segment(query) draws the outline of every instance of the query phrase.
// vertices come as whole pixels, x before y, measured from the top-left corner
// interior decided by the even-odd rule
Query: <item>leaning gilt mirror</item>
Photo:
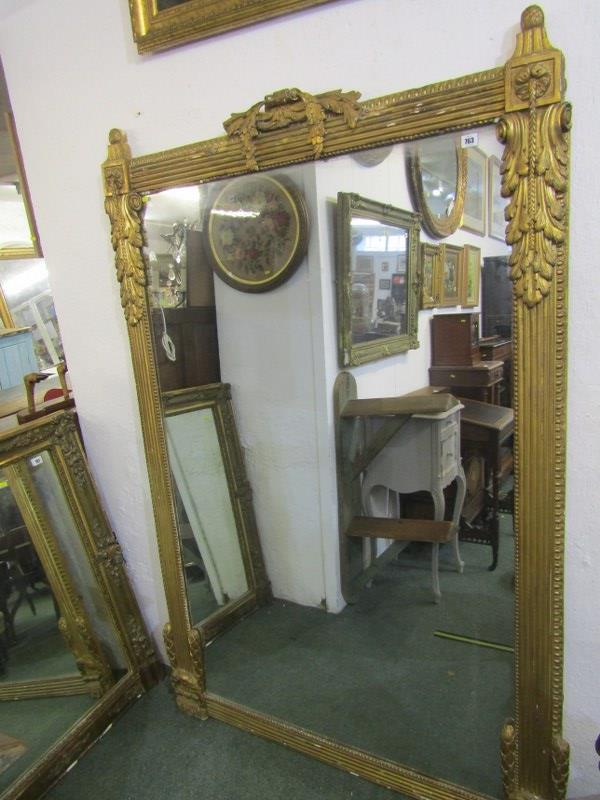
[[[562,738],[562,602],[568,138],[571,107],[564,101],[563,56],[547,40],[542,10],[533,5],[523,13],[515,53],[503,67],[363,102],[353,90],[312,95],[295,88],[277,92],[224,122],[227,136],[133,158],[123,131],[112,130],[103,175],[122,303],[131,345],[169,614],[165,635],[178,705],[198,717],[211,716],[276,741],[409,796],[452,800],[489,796],[562,798],[566,790],[568,747]],[[419,547],[395,548],[381,535],[369,550],[369,562],[382,565],[378,573],[364,573],[352,605],[344,601],[342,540],[355,534],[339,526],[333,393],[338,373],[336,315],[335,228],[338,193],[355,195],[413,214],[407,167],[415,147],[438,138],[475,141],[488,158],[501,158],[501,195],[491,206],[505,208],[505,241],[458,227],[441,242],[448,255],[446,298],[456,312],[464,301],[477,316],[479,264],[507,263],[513,299],[514,530],[467,538],[459,543],[463,570],[439,560],[440,602],[435,604],[419,566]],[[308,213],[307,249],[286,279],[269,291],[249,292],[213,276],[210,249],[211,209],[221,191],[229,197],[259,174],[296,188]],[[419,313],[419,347],[352,368],[359,399],[415,394],[427,388],[435,309]],[[213,417],[190,404],[183,431],[176,428],[170,392],[229,382],[249,482],[223,481]],[[221,245],[236,255],[259,212],[241,199],[245,189],[224,210]],[[466,421],[472,398],[436,410],[446,435],[440,453],[461,474],[457,412]],[[259,551],[233,513],[240,496],[253,503],[272,603]],[[206,480],[208,470],[223,500],[215,527],[200,537],[198,520],[215,518],[216,489],[202,489],[194,509],[185,483]],[[279,209],[258,226],[269,247],[289,222],[289,210]],[[370,243],[378,261],[377,289],[394,275],[385,240]],[[383,518],[397,512],[396,501],[373,492],[373,506]],[[248,250],[251,258],[237,265],[261,264],[257,278],[267,277],[274,259]],[[381,443],[398,429],[386,423],[370,432]],[[210,604],[196,612],[191,590],[204,590]],[[205,626],[214,614],[236,622],[212,631]],[[425,305],[439,306],[438,280],[431,283]],[[465,244],[475,253],[466,279],[463,270]],[[353,153],[375,149],[377,158],[354,158]],[[421,241],[433,247],[436,233],[421,232]],[[445,269],[438,249],[430,267]],[[425,446],[412,455],[415,468],[425,454]],[[439,174],[435,192],[452,176]],[[357,478],[342,462],[341,477]],[[441,512],[438,527],[452,533]],[[230,575],[214,566],[222,557]],[[353,454],[357,474],[365,468]]]
[[[4,433],[0,437],[0,797],[4,800],[41,796],[98,737],[117,714],[155,680],[155,656],[123,569],[123,556],[98,503],[78,435],[76,419],[72,412],[62,412]]]

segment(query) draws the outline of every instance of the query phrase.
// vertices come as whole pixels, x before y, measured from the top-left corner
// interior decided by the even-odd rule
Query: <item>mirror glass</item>
[[[108,607],[91,568],[57,471],[49,451],[43,450],[4,467],[0,476],[0,794],[27,770],[79,720],[93,708],[97,698],[126,674],[126,658],[111,622]],[[47,558],[58,559],[63,566],[52,568]],[[66,586],[71,587],[73,602],[64,595]]]
[[[202,408],[193,411],[171,414],[165,420],[168,452],[177,494],[177,508],[189,605],[192,624],[199,623],[220,607],[243,596],[249,588],[242,556],[221,449],[212,408]]]
[[[213,279],[206,254],[206,199],[223,184],[170,190],[149,196],[145,223],[152,282],[154,342],[162,389],[180,388],[198,372],[199,359],[213,357],[212,370],[230,382],[240,400],[240,427],[274,601],[246,617],[206,649],[207,690],[253,709],[418,770],[494,796],[501,796],[498,735],[513,706],[513,542],[510,506],[510,436],[490,440],[489,448],[503,446],[504,473],[494,474],[486,453],[463,437],[458,455],[443,439],[444,458],[462,457],[467,486],[459,547],[465,570],[458,572],[451,543],[440,546],[441,601],[435,604],[431,586],[432,547],[430,541],[376,541],[369,557],[370,569],[349,606],[340,598],[337,506],[333,444],[332,393],[339,368],[336,324],[335,220],[339,192],[355,194],[412,214],[406,146],[396,145],[374,162],[345,156],[282,170],[303,193],[312,229],[306,258],[288,282],[268,293],[253,296]],[[459,228],[455,232],[443,241],[453,258],[452,295],[441,308],[442,263],[435,237],[422,232],[420,241],[433,247],[428,282],[431,308],[419,312],[419,348],[353,369],[362,398],[432,391],[432,319],[441,314],[468,315],[480,342],[481,264],[506,262],[508,249],[500,239]],[[404,332],[402,284],[406,262],[406,229],[358,212],[352,215],[352,341],[373,333],[373,324]],[[193,411],[175,443],[171,416],[166,419],[171,467],[178,490],[184,553],[192,540],[202,573],[209,573],[207,553],[215,547],[237,576],[240,563],[229,517],[222,508],[216,537],[208,532],[200,545],[184,496],[189,479],[215,469],[217,449],[208,414],[202,419]],[[495,419],[512,420],[506,363],[510,361],[510,328],[504,362],[482,353],[468,366],[479,369],[481,361],[492,360],[494,394],[454,384],[450,388],[472,416],[489,413]],[[428,190],[435,213],[457,208],[451,188],[457,184],[456,135],[444,170],[434,141],[425,160]],[[434,519],[431,492],[403,492],[384,485],[375,488],[374,515]],[[205,302],[215,326],[187,339],[178,330]],[[188,244],[184,275],[169,239],[176,225],[183,226]],[[492,127],[478,130],[478,147],[490,158],[501,153]],[[453,483],[444,488],[446,513],[451,516],[458,489]],[[415,452],[414,459],[427,460],[438,445],[430,441]],[[217,490],[202,488],[195,506],[201,510]],[[173,294],[177,296],[171,308],[159,307],[162,288]],[[196,303],[190,298],[193,285],[205,287]],[[498,506],[487,503],[495,483]],[[499,339],[487,341],[493,357]],[[177,387],[167,383],[179,368]]]
[[[455,134],[427,138],[407,147],[408,174],[411,193],[416,207],[423,216],[423,226],[430,235],[436,238],[446,237],[453,233],[461,224],[465,201],[467,162],[466,151],[460,147],[460,141]]]
[[[30,328],[32,333],[34,351],[39,371],[47,371],[59,362],[64,360],[64,353],[46,265],[43,259],[0,260],[0,289],[4,298],[8,319],[3,320],[6,327]]]
[[[407,332],[406,260],[408,231],[404,228],[387,225],[353,214],[351,224],[356,233],[352,239],[352,343],[362,342],[369,337],[384,338]]]
[[[10,102],[3,69],[0,61],[0,258],[30,257],[41,255],[30,199],[20,154],[16,129],[10,106]]]

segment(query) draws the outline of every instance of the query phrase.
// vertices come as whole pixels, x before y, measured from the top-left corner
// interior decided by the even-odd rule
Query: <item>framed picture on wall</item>
[[[459,305],[461,301],[462,273],[462,268],[463,248],[458,246],[447,244],[440,244],[441,264],[441,268],[442,272],[440,286],[440,299],[439,306],[444,307]]]
[[[391,287],[391,279],[387,278],[385,279],[380,279],[379,282],[379,290],[384,290],[389,291]]]
[[[481,252],[480,248],[470,245],[465,245],[462,258],[462,270],[461,305],[466,306],[475,306],[479,305],[479,295],[481,268]]]
[[[489,235],[494,238],[505,242],[505,232],[506,224],[504,213],[507,201],[501,195],[501,178],[500,169],[501,161],[495,156],[489,156],[488,161],[488,217]]]
[[[331,0],[246,0],[242,3],[238,0],[129,0],[133,37],[139,53],[149,53],[167,49],[189,42],[209,37],[295,11],[331,2]]]
[[[421,297],[421,309],[434,308],[440,301],[441,265],[441,259],[440,246],[429,243],[421,243],[421,250],[420,275]]]
[[[467,160],[467,176],[462,228],[485,237],[486,229],[486,202],[487,156],[482,150],[476,147],[466,148]]]

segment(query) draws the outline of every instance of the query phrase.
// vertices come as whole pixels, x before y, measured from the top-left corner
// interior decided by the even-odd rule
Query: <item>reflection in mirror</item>
[[[407,167],[412,197],[416,208],[423,215],[423,226],[428,233],[435,238],[450,236],[461,224],[465,200],[467,169],[465,152],[460,146],[460,140],[454,135],[432,137],[421,141],[407,149]]]
[[[418,215],[355,195],[339,192],[337,208],[338,243],[337,251],[338,307],[338,324],[340,331],[340,365],[356,364],[379,359],[384,355],[391,355],[419,345],[416,339],[416,279],[420,225]],[[350,294],[350,310],[347,302]]]
[[[29,258],[41,255],[33,213],[21,158],[16,129],[10,106],[10,102],[3,69],[0,61],[0,258]]]
[[[90,746],[130,701],[154,681],[154,655],[123,568],[123,556],[96,497],[77,432],[75,414],[60,411],[34,422],[8,430],[0,434],[0,795],[7,798],[38,797]]]
[[[49,370],[60,361],[64,361],[64,355],[58,322],[48,278],[48,273],[44,260],[14,260],[0,261],[0,317],[6,328],[18,327],[31,329],[34,351],[39,371]]]
[[[2,704],[0,711],[0,792],[11,784],[16,777],[29,767],[88,710],[93,706],[95,692],[80,673],[75,653],[70,650],[57,598],[15,499],[5,471],[0,473],[0,700]],[[79,582],[79,589],[86,588]]]
[[[274,326],[267,335],[286,346],[272,347],[261,334],[278,307],[291,322],[312,306],[302,304],[307,277],[330,288],[336,279],[332,202],[337,196],[338,260],[345,268],[338,312],[346,300],[348,349],[362,348],[372,336],[384,346],[410,335],[411,297],[416,340],[417,261],[419,248],[418,214],[398,210],[411,208],[406,146],[396,144],[384,161],[367,168],[349,156],[293,169],[294,184],[303,187],[312,227],[307,257],[291,280],[267,295],[250,295],[213,280],[207,253],[206,210],[220,185],[172,189],[149,196],[145,221],[152,286],[154,341],[171,469],[178,494],[177,504],[190,612],[194,623],[204,618],[235,593],[243,591],[239,540],[235,537],[211,413],[178,401],[185,413],[171,414],[169,395],[185,397],[183,387],[198,384],[201,360],[211,360],[213,373],[221,374],[216,325],[245,400],[244,417],[251,430],[262,430],[269,457],[252,461],[261,474],[254,492],[262,510],[261,531],[280,599],[245,618],[205,650],[208,691],[306,729],[478,791],[500,795],[497,736],[513,705],[513,560],[512,517],[491,507],[486,500],[493,476],[482,450],[460,436],[454,418],[434,427],[441,435],[420,452],[422,471],[439,450],[442,472],[462,456],[467,478],[466,516],[461,523],[463,575],[456,570],[452,541],[440,546],[441,603],[435,606],[424,572],[432,569],[430,541],[394,541],[380,535],[372,549],[372,563],[353,604],[332,615],[317,607],[323,591],[318,576],[324,562],[307,560],[314,568],[300,568],[303,559],[337,537],[337,518],[323,529],[323,542],[309,539],[318,524],[307,504],[295,518],[289,513],[295,499],[277,489],[281,475],[298,458],[290,409],[299,407],[280,382],[297,380],[293,367],[303,362],[312,337],[324,336],[316,325],[293,340],[296,356],[290,359],[287,339]],[[504,257],[508,248],[497,240],[458,229],[439,249],[422,235],[431,252],[430,305],[459,315],[461,301],[468,302],[474,315],[479,315],[478,271],[482,259]],[[385,367],[387,394],[403,394],[427,385],[431,351],[430,321],[438,310],[422,312],[419,327],[421,351],[407,350],[356,372],[366,392],[377,397],[377,380],[369,380]],[[398,493],[392,480],[374,492],[376,515],[435,517],[431,495]],[[444,137],[444,148],[427,139],[432,156],[425,159],[429,172],[456,184],[456,166],[465,160],[456,151],[457,136]],[[211,309],[211,330],[195,323],[192,335],[179,332],[200,307]],[[491,156],[501,153],[492,128],[479,130],[479,145]],[[337,369],[329,367],[314,390],[330,399]],[[336,364],[337,337],[329,334],[315,346]],[[489,548],[497,522],[499,542],[497,567],[490,572]],[[223,500],[217,524],[216,490],[204,483],[211,472]],[[340,610],[343,604],[329,593],[325,601],[330,610]],[[442,175],[439,155],[450,153],[450,170]],[[471,416],[482,413],[477,395],[469,400]],[[464,245],[471,245],[470,272],[464,270]],[[444,508],[451,515],[455,501],[449,495]],[[398,469],[418,470],[415,464],[400,462]],[[469,396],[469,386],[448,390]],[[323,508],[331,508],[331,497],[322,497]],[[346,258],[338,258],[344,241]]]
[[[168,414],[165,424],[169,457],[178,499],[179,523],[189,606],[192,625],[201,622],[218,608],[243,596],[249,589],[240,547],[240,542],[219,440],[212,407]]]
[[[400,460],[395,475],[373,493],[376,516],[435,518],[432,496],[428,491],[407,494],[396,490],[401,472],[413,475],[436,463],[444,473],[461,457],[467,473],[467,517],[461,519],[461,553],[465,572],[457,572],[452,541],[440,545],[439,577],[442,595],[440,604],[433,604],[427,573],[432,569],[430,541],[389,541],[383,533],[375,541],[372,564],[354,601],[337,615],[289,601],[295,585],[315,581],[312,573],[288,570],[289,581],[275,593],[283,598],[247,617],[205,651],[208,691],[308,730],[477,791],[500,796],[501,782],[498,754],[498,732],[513,709],[513,543],[510,498],[510,436],[512,411],[481,401],[482,390],[465,386],[446,389],[460,396],[469,416],[459,437],[457,419],[432,420],[430,444],[418,451],[419,464]],[[402,244],[388,257],[408,226],[371,225],[376,214],[351,212],[351,229],[353,279],[360,270],[362,292],[352,292],[353,341],[369,332],[359,326],[376,313],[380,273],[387,260],[390,279],[402,260]],[[461,319],[460,302],[469,300],[471,313],[478,317],[480,304],[476,272],[484,259],[505,257],[508,251],[503,243],[459,229],[444,242],[446,269],[443,311]],[[332,194],[330,186],[355,187],[366,195],[369,185],[387,188],[381,202],[399,208],[410,207],[407,184],[398,179],[397,168],[404,160],[405,148],[398,144],[387,161],[367,170],[344,158],[316,165],[317,197],[307,199],[312,218]],[[419,326],[425,363],[408,361],[411,351],[386,361],[399,395],[415,390],[416,372],[425,393],[431,359],[430,321],[438,311],[423,312]],[[491,438],[484,449],[473,431],[492,430],[496,419],[505,420],[501,476],[490,470]],[[323,272],[325,284],[334,273],[325,251],[312,255],[309,247],[308,269]],[[500,152],[492,128],[478,132],[480,145],[491,156]],[[370,384],[368,368],[355,372],[365,391],[377,397],[377,383]],[[499,544],[497,566],[490,572],[490,549],[497,523]],[[272,375],[273,385],[285,364],[273,360],[260,375]],[[463,251],[468,243],[478,259],[471,258],[471,278],[464,270]],[[500,510],[487,500],[493,481],[499,483]],[[450,485],[444,503],[448,520],[455,506]],[[275,516],[285,507],[288,498],[282,497],[268,508]],[[431,277],[432,306],[442,304],[435,301],[437,278]],[[400,440],[412,430],[409,426],[395,435]],[[432,268],[441,268],[443,259],[433,259]],[[265,484],[259,482],[256,493],[259,500]],[[320,233],[326,242],[331,229]],[[267,480],[277,479],[272,470]]]

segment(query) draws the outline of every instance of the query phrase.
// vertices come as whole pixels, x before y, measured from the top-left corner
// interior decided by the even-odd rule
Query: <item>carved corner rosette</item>
[[[121,289],[121,302],[128,325],[135,326],[143,316],[145,308],[146,269],[142,251],[144,242],[142,228],[144,201],[139,193],[130,191],[128,166],[131,159],[131,154],[125,133],[114,128],[109,135],[108,159],[103,166],[105,197],[105,209],[111,223],[111,241],[115,254],[115,261],[117,276]]]
[[[562,101],[564,82],[564,60],[561,52],[551,46],[545,31],[543,11],[537,6],[531,6],[523,12],[515,55],[506,65],[505,88],[506,115],[499,121],[497,131],[498,139],[505,144],[501,167],[502,183],[502,196],[510,199],[505,211],[507,243],[511,246],[510,273],[516,297],[532,309],[550,293],[556,267],[562,257],[567,232],[568,138],[571,122],[571,107]]]
[[[228,137],[238,137],[246,159],[247,170],[256,171],[260,168],[256,156],[255,142],[261,133],[282,129],[297,124],[307,124],[314,160],[322,156],[326,132],[326,119],[341,115],[349,128],[356,127],[360,114],[359,91],[350,91],[334,90],[321,94],[313,95],[296,88],[281,89],[269,95],[246,111],[232,114],[223,124]]]

